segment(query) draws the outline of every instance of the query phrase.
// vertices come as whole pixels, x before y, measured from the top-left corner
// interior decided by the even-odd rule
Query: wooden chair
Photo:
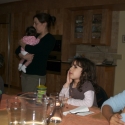
[[[0,75],[0,101],[1,103],[2,95],[4,92],[4,83],[2,77]]]

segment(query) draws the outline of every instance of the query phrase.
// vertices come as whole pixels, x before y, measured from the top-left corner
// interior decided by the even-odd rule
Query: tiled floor
[[[13,87],[4,87],[4,94],[13,95],[15,95],[21,92],[21,89]]]

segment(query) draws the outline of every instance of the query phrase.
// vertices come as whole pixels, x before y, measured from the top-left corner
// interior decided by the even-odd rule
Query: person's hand
[[[71,83],[73,79],[70,78],[69,70],[67,74],[67,79],[66,83],[69,84]]]
[[[122,121],[121,120],[122,116],[119,114],[115,114],[111,116],[110,121],[109,120],[110,125],[125,125],[125,123]]]
[[[23,56],[25,60],[27,60],[32,61],[34,56],[34,54],[30,54],[28,53],[24,56]]]
[[[67,79],[65,85],[64,83],[64,87],[69,87],[69,86],[73,79],[71,79],[69,75],[70,75],[69,72],[69,70],[67,74]]]
[[[67,102],[69,98],[65,97],[63,99],[63,104],[67,103]]]

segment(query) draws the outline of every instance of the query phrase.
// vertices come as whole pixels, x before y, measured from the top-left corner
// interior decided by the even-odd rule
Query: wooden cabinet
[[[80,44],[97,45],[110,45],[111,31],[111,26],[112,12],[110,10],[106,9],[97,9],[93,10],[88,10],[72,11],[71,24],[71,43],[74,44]]]
[[[98,85],[100,85],[106,92],[108,96],[108,97],[113,96],[114,90],[114,85],[115,71],[115,66],[96,66],[97,80]]]

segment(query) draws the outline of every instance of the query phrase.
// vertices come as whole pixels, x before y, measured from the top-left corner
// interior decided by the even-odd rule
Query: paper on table
[[[70,110],[70,114],[71,113],[84,112],[90,111],[89,110],[89,108],[84,106],[81,106],[72,110]]]
[[[67,115],[69,113],[74,113],[87,112],[89,111],[89,108],[84,106],[80,106],[80,107],[74,109],[64,112],[63,111],[63,115]]]
[[[75,115],[85,116],[93,113],[95,112],[90,111],[88,112],[84,112],[78,113]]]

